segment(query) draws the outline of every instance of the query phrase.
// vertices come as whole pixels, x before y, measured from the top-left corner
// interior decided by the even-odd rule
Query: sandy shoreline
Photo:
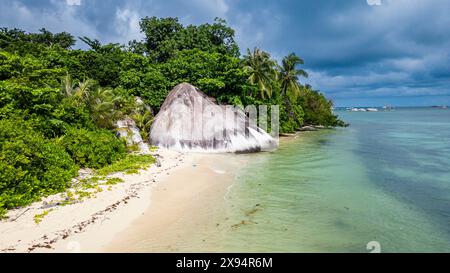
[[[150,206],[152,189],[158,184],[169,178],[174,171],[191,165],[195,157],[202,156],[161,150],[155,152],[160,155],[161,168],[154,164],[146,170],[142,170],[137,174],[115,174],[114,177],[121,177],[125,182],[117,184],[107,190],[97,193],[96,197],[84,200],[82,202],[64,206],[56,206],[49,209],[45,207],[42,200],[24,208],[8,211],[9,218],[0,222],[0,252],[98,252],[115,237],[117,233],[125,229]],[[35,223],[35,216],[44,212],[49,211],[39,224]]]
[[[114,185],[111,189],[100,192],[95,197],[70,205],[53,207],[38,225],[33,218],[49,209],[42,205],[49,197],[24,208],[8,211],[9,219],[0,221],[0,252],[166,252],[177,251],[179,243],[184,243],[180,238],[190,236],[208,225],[215,225],[213,218],[229,187],[234,182],[233,171],[246,161],[245,156],[239,158],[232,154],[181,153],[158,149],[155,153],[160,155],[161,168],[153,165],[146,170],[142,170],[137,174],[126,174],[120,173],[112,176],[123,178],[125,182]]]
[[[159,183],[152,192],[152,203],[147,209],[144,214],[137,219],[126,229],[120,233],[101,252],[174,252],[185,249],[184,245],[196,240],[195,236],[202,236],[202,230],[216,226],[214,219],[217,213],[222,207],[222,203],[229,187],[234,181],[233,171],[239,161],[230,161],[236,159],[236,155],[230,154],[210,154],[206,155],[194,155],[193,164],[177,170],[163,183]],[[190,251],[201,251],[201,247],[197,249],[194,245]]]
[[[96,197],[71,205],[54,207],[39,224],[35,223],[34,216],[45,211],[42,200],[25,208],[9,211],[10,218],[0,222],[0,252],[171,252],[189,249],[185,244],[184,238],[199,242],[191,251],[201,251],[202,244],[207,238],[191,238],[195,236],[202,236],[202,230],[214,227],[217,223],[214,218],[223,207],[224,198],[233,181],[235,172],[249,161],[249,155],[223,154],[181,153],[159,149],[155,153],[160,155],[161,167],[153,165],[146,170],[141,170],[139,174],[114,174],[126,181],[115,185],[110,189],[98,193]],[[288,142],[296,137],[282,137],[280,142]]]

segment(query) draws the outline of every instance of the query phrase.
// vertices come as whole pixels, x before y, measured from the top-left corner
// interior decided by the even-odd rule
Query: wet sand
[[[228,187],[234,182],[233,172],[245,159],[232,154],[195,154],[191,164],[179,169],[164,181],[156,186],[151,193],[151,203],[147,210],[127,228],[116,236],[102,251],[109,252],[176,252],[188,248],[191,252],[202,251],[202,244],[215,244],[202,236],[202,230],[214,228],[216,224],[215,217],[220,214],[219,211],[224,208],[223,203]]]

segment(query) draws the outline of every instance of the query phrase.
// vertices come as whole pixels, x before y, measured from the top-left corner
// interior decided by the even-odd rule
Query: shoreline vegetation
[[[21,208],[11,209],[8,213],[9,217],[0,223],[0,232],[4,235],[0,239],[0,252],[43,252],[47,251],[70,252],[77,252],[78,243],[85,251],[98,250],[104,244],[112,240],[116,233],[130,225],[134,219],[140,216],[150,204],[150,197],[152,188],[169,178],[171,173],[176,170],[187,166],[192,162],[192,157],[181,153],[164,150],[158,150],[149,155],[141,155],[134,165],[127,164],[123,165],[116,164],[116,171],[112,172],[108,170],[108,174],[99,178],[98,173],[88,170],[83,170],[75,180],[74,184],[64,192],[48,196],[39,201]],[[155,164],[149,163],[148,158],[158,157],[161,163],[159,167]],[[71,246],[70,242],[77,242]]]
[[[153,158],[154,151],[148,151],[139,156],[140,145],[148,145],[150,127],[169,91],[179,83],[186,82],[194,85],[221,104],[241,105],[280,105],[280,134],[289,134],[308,128],[308,124],[329,128],[347,125],[332,112],[332,102],[311,86],[299,82],[309,74],[300,68],[305,62],[293,52],[278,62],[268,53],[258,48],[247,49],[243,56],[234,38],[234,30],[223,20],[218,18],[212,23],[184,26],[175,18],[144,17],[139,24],[144,37],[141,41],[132,40],[127,45],[115,44],[101,44],[98,40],[87,37],[78,37],[86,49],[74,49],[76,38],[67,32],[53,33],[43,28],[37,33],[28,33],[19,29],[0,28],[0,218],[5,218],[0,225],[25,218],[11,219],[11,213],[32,207],[51,196],[67,195],[57,202],[59,207],[95,194],[103,193],[116,184],[125,184],[129,182],[108,174],[120,171],[137,172],[144,165],[152,169],[161,166],[160,158]],[[130,121],[138,130],[141,140],[138,146],[122,134],[128,128],[119,128],[118,123],[122,120]],[[51,203],[47,203],[48,208],[33,215],[33,224],[41,224],[55,212]],[[78,178],[80,173],[86,176],[82,182]],[[78,182],[79,190],[74,190],[74,181]],[[87,169],[91,169],[92,173],[83,173]]]

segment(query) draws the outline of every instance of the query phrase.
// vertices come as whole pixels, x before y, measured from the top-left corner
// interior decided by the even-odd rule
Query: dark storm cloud
[[[450,2],[443,0],[424,1],[420,0],[394,0],[382,2],[381,6],[369,6],[366,1],[313,1],[305,1],[279,4],[282,13],[287,14],[288,10],[295,11],[296,16],[287,16],[284,27],[287,31],[279,33],[278,41],[284,36],[289,38],[277,48],[285,54],[292,48],[304,57],[311,72],[311,79],[307,81],[320,88],[342,105],[347,105],[350,98],[359,98],[356,103],[370,105],[374,98],[387,104],[448,104],[450,92],[450,32],[448,28],[450,24]]]
[[[126,43],[130,40],[142,37],[139,31],[139,19],[145,16],[178,17],[183,24],[212,22],[215,16],[225,18],[236,31],[236,36],[243,53],[247,47],[257,46],[269,51],[278,59],[293,51],[305,59],[305,66],[311,76],[306,82],[323,91],[339,105],[374,104],[450,104],[450,0],[382,0],[379,6],[369,6],[366,0],[291,1],[209,0],[178,1],[172,0],[157,1],[81,0],[81,5],[68,5],[66,0],[33,1],[29,0],[6,0],[1,2],[0,26],[18,27],[31,32],[43,27],[53,31],[68,31],[77,36],[88,36],[106,42]]]

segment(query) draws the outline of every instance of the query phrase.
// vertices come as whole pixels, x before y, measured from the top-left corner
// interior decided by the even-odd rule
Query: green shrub
[[[113,164],[100,169],[95,172],[99,175],[107,175],[115,172],[136,173],[141,169],[146,167],[156,162],[156,159],[151,155],[141,155],[129,154],[121,160],[120,160]]]
[[[52,114],[52,120],[62,121],[60,122],[65,126],[70,125],[76,127],[94,128],[94,123],[93,125],[92,119],[89,115],[89,112],[85,104],[79,101],[79,99],[75,97],[69,97],[62,99],[60,103]],[[60,129],[59,133],[63,134],[64,129]],[[59,129],[61,127],[56,127]]]
[[[64,98],[51,115],[30,115],[29,117],[35,130],[40,132],[47,138],[56,138],[64,135],[66,130],[72,127],[92,129],[96,127],[94,124],[85,105],[76,101],[75,97],[71,97],[67,98]]]
[[[91,131],[84,129],[71,128],[66,131],[66,135],[61,138],[61,143],[77,164],[82,167],[99,168],[112,163],[119,159],[124,157],[126,152],[124,140],[117,138],[113,133],[107,130],[99,129],[101,130]]]
[[[71,178],[77,174],[77,167],[65,150],[51,140],[46,139],[38,132],[34,131],[30,123],[16,118],[4,119],[0,121],[0,214],[4,213],[6,209],[22,206],[38,200],[41,196],[45,196],[62,191],[70,185]]]
[[[4,203],[1,203],[0,201],[0,220],[4,218],[5,218],[5,214],[7,213],[7,209],[4,207]]]
[[[280,133],[292,133],[299,129],[302,126],[303,122],[304,112],[301,106],[294,104],[290,104],[288,105],[283,105],[280,109]]]
[[[114,177],[112,178],[108,178],[106,182],[105,181],[105,185],[113,185],[124,182],[124,180],[120,178]]]
[[[347,126],[347,124],[341,120],[333,113],[332,108],[333,104],[332,101],[328,100],[323,94],[318,91],[313,90],[309,88],[305,88],[301,97],[299,97],[299,103],[305,111],[304,120],[304,124],[309,125],[321,125],[334,127],[339,126]]]

